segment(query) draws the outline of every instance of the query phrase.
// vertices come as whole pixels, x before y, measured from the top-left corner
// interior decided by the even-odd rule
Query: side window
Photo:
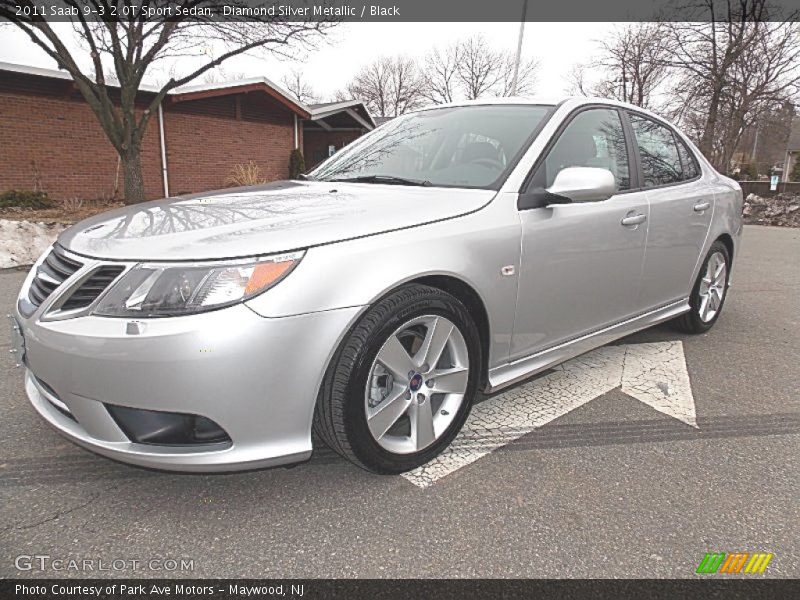
[[[631,125],[634,131],[640,155],[643,181],[643,188],[649,188],[677,182],[685,179],[682,170],[678,146],[671,130],[654,121],[636,114],[630,114]]]
[[[693,154],[687,146],[682,140],[678,139],[678,149],[683,171],[683,180],[689,180],[695,178],[700,174],[699,167],[696,159]]]
[[[602,109],[598,108],[581,111],[571,120],[536,171],[532,180],[532,187],[546,188],[552,185],[558,172],[565,168],[573,166],[603,168],[609,170],[614,175],[618,190],[630,190],[630,171],[623,127],[618,112],[612,109]]]

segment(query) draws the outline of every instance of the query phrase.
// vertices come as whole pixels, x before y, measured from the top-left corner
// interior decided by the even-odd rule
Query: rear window
[[[683,171],[683,179],[688,180],[693,179],[699,175],[700,173],[699,167],[696,159],[694,155],[684,142],[678,138],[678,149]]]
[[[635,114],[629,114],[640,156],[643,181],[641,187],[648,188],[679,182],[685,179],[683,172],[678,146],[672,131],[668,128],[648,118]]]

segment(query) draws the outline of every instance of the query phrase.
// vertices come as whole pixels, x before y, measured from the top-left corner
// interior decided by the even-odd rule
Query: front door
[[[624,320],[638,311],[637,301],[648,227],[649,207],[645,192],[631,190],[632,148],[626,141],[619,111],[615,108],[597,108],[582,109],[573,116],[537,167],[528,189],[548,188],[561,168],[575,166],[607,168],[614,174],[618,192],[607,200],[565,204],[520,211],[522,226],[521,259],[516,317],[512,342],[511,360],[521,358]]]

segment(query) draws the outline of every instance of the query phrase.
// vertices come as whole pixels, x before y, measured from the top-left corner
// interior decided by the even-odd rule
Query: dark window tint
[[[678,142],[678,149],[683,171],[683,180],[689,180],[699,176],[699,168],[695,157],[683,141],[679,139]]]
[[[567,167],[591,167],[608,169],[614,175],[618,190],[630,189],[630,171],[623,127],[618,112],[612,109],[590,109],[581,112],[572,119],[561,134],[534,176],[531,187],[551,187],[558,172]]]
[[[671,130],[666,127],[651,120],[631,113],[630,117],[640,154],[643,180],[643,187],[648,188],[678,182],[684,179],[679,155],[678,146]]]

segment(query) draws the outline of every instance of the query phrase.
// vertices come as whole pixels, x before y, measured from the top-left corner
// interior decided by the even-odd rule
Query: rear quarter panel
[[[729,235],[733,241],[733,257],[731,255],[732,267],[735,266],[740,244],[743,225],[742,215],[743,205],[743,199],[741,187],[736,181],[717,173],[712,182],[715,204],[714,215],[704,249],[699,258],[695,276],[699,270],[711,244],[725,234]]]

